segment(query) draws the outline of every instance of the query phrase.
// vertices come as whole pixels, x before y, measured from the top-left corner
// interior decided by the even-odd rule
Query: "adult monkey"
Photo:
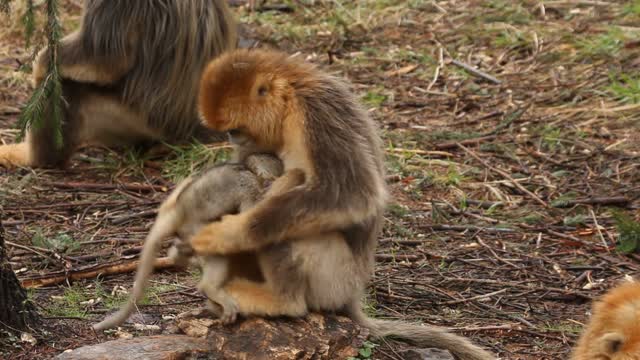
[[[207,133],[201,125],[196,111],[200,76],[206,64],[225,50],[234,48],[236,43],[236,24],[224,0],[85,0],[80,28],[62,39],[58,51],[58,58],[63,90],[63,146],[58,150],[53,135],[52,106],[45,107],[42,125],[28,130],[25,142],[0,146],[0,166],[58,167],[64,165],[79,146],[90,143],[110,146],[135,144],[150,140],[181,141],[196,135],[217,137],[216,133]],[[35,85],[40,84],[46,75],[49,58],[49,49],[44,49],[35,60],[33,73]]]

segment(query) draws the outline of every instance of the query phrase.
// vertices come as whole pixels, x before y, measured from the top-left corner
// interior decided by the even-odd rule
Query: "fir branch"
[[[32,38],[35,30],[35,6],[33,0],[26,0],[26,7],[25,12],[22,17],[22,22],[25,28],[25,38],[26,48],[30,47]]]
[[[18,121],[18,125],[21,131],[19,135],[19,139],[23,139],[28,129],[41,129],[45,120],[43,116],[50,116],[50,120],[52,127],[52,135],[56,148],[61,148],[63,144],[62,127],[63,112],[62,105],[62,80],[59,73],[57,58],[57,54],[58,44],[61,37],[61,28],[58,19],[58,13],[57,0],[47,0],[47,30],[49,57],[48,73],[46,77],[36,89],[27,103],[23,108]],[[45,110],[50,105],[51,112],[46,115]],[[29,5],[33,6],[33,0],[28,0]]]

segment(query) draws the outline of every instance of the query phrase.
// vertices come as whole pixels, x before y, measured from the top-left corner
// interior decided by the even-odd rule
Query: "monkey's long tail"
[[[169,214],[165,214],[158,216],[145,241],[136,274],[133,289],[127,301],[118,311],[97,324],[93,325],[93,329],[96,331],[106,330],[117,326],[123,323],[135,309],[137,303],[143,296],[150,276],[154,268],[154,263],[161,246],[162,240],[171,235],[175,230],[179,223],[180,217],[173,213]]]
[[[495,356],[483,349],[473,344],[465,338],[451,333],[444,329],[438,327],[415,325],[400,321],[386,320],[370,318],[362,311],[360,303],[356,302],[348,307],[348,313],[353,320],[362,326],[370,330],[372,336],[379,338],[390,336],[394,336],[408,341],[419,346],[438,348],[447,350],[462,360],[496,360]]]

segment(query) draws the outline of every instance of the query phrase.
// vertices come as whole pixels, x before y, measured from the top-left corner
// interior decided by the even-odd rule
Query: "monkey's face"
[[[261,147],[276,150],[281,144],[282,128],[283,122],[287,115],[292,97],[292,88],[283,71],[283,63],[287,59],[280,54],[259,50],[237,50],[222,55],[210,63],[205,70],[200,84],[199,107],[206,126],[218,131],[236,130],[244,133],[254,139]]]

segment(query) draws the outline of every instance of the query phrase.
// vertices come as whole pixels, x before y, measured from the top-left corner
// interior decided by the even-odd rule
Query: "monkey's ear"
[[[599,339],[601,351],[608,355],[612,355],[620,351],[624,345],[625,339],[624,335],[617,332],[607,333]]]

